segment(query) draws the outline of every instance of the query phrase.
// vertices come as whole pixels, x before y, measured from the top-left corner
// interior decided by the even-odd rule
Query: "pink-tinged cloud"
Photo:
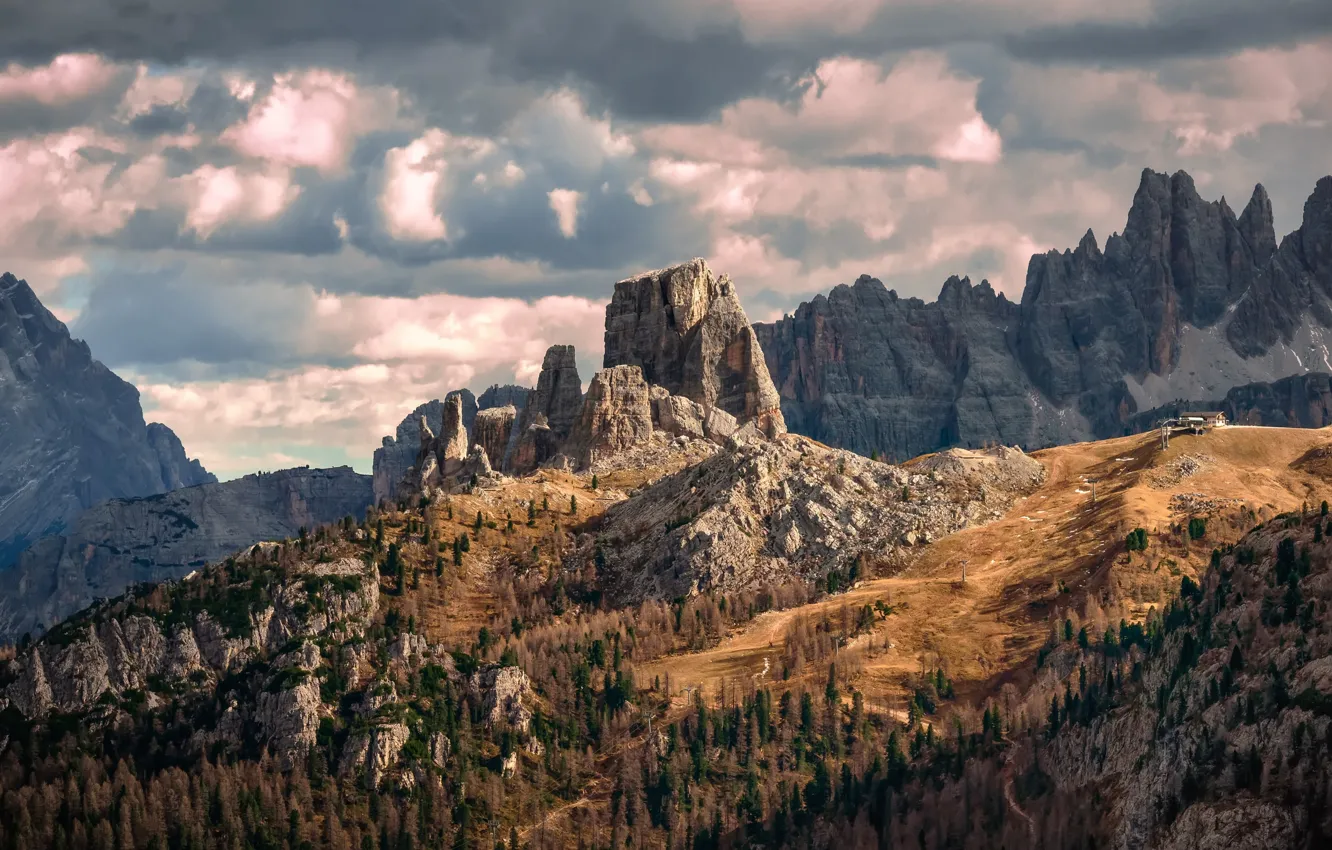
[[[395,90],[383,88],[363,92],[349,76],[324,70],[310,70],[297,74],[285,74],[275,77],[272,89],[264,99],[253,104],[246,119],[223,133],[222,139],[244,155],[281,165],[315,167],[326,174],[343,170],[353,141],[364,132],[391,124],[397,115],[399,97]],[[231,79],[230,86],[235,93],[253,95],[252,82]]]
[[[123,226],[138,204],[138,198],[161,182],[160,158],[143,160],[114,175],[112,164],[92,161],[79,152],[89,145],[116,151],[125,151],[119,141],[83,127],[60,133],[21,138],[0,146],[0,246],[8,254],[29,253],[47,246],[62,246],[69,241],[111,234]]]
[[[12,63],[0,72],[0,103],[26,100],[52,106],[75,102],[103,91],[117,75],[119,69],[95,54],[66,54],[55,58],[49,65],[29,68]]]
[[[1247,50],[1232,56],[1178,62],[1169,72],[1132,68],[1110,70],[1016,64],[1006,85],[1015,113],[1005,121],[1016,130],[1024,124],[1068,138],[1094,137],[1099,144],[1116,147],[1141,157],[1143,164],[1150,164],[1171,153],[1191,159],[1229,151],[1238,139],[1255,136],[1267,127],[1322,127],[1332,120],[1332,43],[1314,42],[1287,49]],[[1162,146],[1162,139],[1173,140],[1173,145]]]
[[[348,368],[309,366],[245,380],[163,383],[135,377],[152,419],[168,423],[209,468],[224,476],[253,471],[255,459],[283,451],[294,458],[292,446],[308,445],[311,453],[298,462],[308,462],[330,446],[344,451],[366,470],[373,447],[416,405],[468,384],[477,374],[512,373],[520,382],[532,383],[548,345],[569,342],[594,355],[601,340],[604,304],[570,296],[547,297],[532,303],[506,298],[474,298],[442,294],[407,299],[310,293],[311,311],[292,330],[295,337],[357,357],[363,362]]]
[[[229,221],[252,222],[271,220],[279,214],[299,195],[300,189],[291,183],[289,171],[274,168],[263,172],[247,171],[234,166],[220,168],[210,165],[206,165],[189,175],[185,182],[192,187],[192,196],[184,225],[205,239],[219,226]]]
[[[567,239],[576,238],[580,204],[583,199],[583,193],[568,189],[556,189],[548,192],[548,203],[556,218],[558,227],[562,235]]]
[[[385,181],[379,204],[387,232],[395,239],[406,241],[429,241],[446,239],[448,234],[447,224],[437,208],[442,182],[449,166],[443,155],[447,140],[446,134],[438,130],[432,130],[404,147],[390,149],[385,156]]]
[[[514,185],[525,177],[521,168],[511,161],[496,164],[491,174],[484,170],[488,162],[493,162],[498,149],[494,142],[484,138],[452,135],[437,128],[430,128],[406,146],[390,149],[385,154],[382,186],[377,201],[387,234],[400,241],[429,241],[447,239],[450,235],[447,217],[442,210],[453,182],[466,179],[465,174],[472,174],[472,182],[480,184],[492,182],[500,186]]]
[[[1002,148],[998,133],[987,125],[975,106],[979,80],[954,73],[943,56],[927,50],[906,54],[887,70],[875,62],[845,57],[823,60],[808,82],[808,88],[794,107],[764,98],[745,99],[724,110],[718,123],[707,125],[668,125],[646,129],[639,134],[644,145],[659,155],[716,162],[723,165],[764,168],[804,159],[868,156],[932,156],[947,160],[974,162],[997,162]]]

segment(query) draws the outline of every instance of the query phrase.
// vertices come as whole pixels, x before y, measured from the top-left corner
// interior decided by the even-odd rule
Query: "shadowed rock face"
[[[1303,373],[1330,354],[1321,334],[1332,322],[1332,178],[1322,178],[1306,204],[1302,226],[1277,244],[1268,194],[1260,185],[1238,217],[1224,201],[1202,201],[1186,172],[1168,176],[1146,170],[1143,174],[1123,233],[1110,236],[1103,252],[1089,231],[1075,250],[1033,256],[1020,304],[995,294],[989,285],[951,277],[934,303],[901,298],[867,275],[804,304],[777,323],[754,325],[790,429],[828,443],[903,460],[948,445],[977,445],[995,441],[1034,447],[1126,433],[1136,412],[1176,399],[1216,399],[1233,387]]]
[[[618,282],[606,314],[604,366],[637,365],[647,382],[711,408],[718,407],[735,417],[742,425],[754,420],[770,436],[785,431],[779,400],[759,344],[727,275],[716,276],[701,258],[691,262]]]
[[[302,526],[309,528],[350,515],[362,515],[373,496],[370,477],[355,473],[349,466],[330,469],[301,468],[246,476],[229,482],[200,485],[145,498],[108,500],[83,513],[64,534],[44,537],[22,553],[13,569],[0,574],[0,640],[13,640],[25,632],[35,632],[86,606],[98,597],[115,597],[133,584],[181,577],[202,565],[260,541],[295,537]]]
[[[506,454],[505,470],[528,472],[554,455],[568,438],[582,408],[581,384],[576,365],[574,347],[570,345],[554,345],[546,351],[537,386],[528,396]]]
[[[178,487],[217,481],[196,461],[188,460],[178,438],[164,424],[145,425],[137,390],[93,358],[86,343],[71,338],[66,327],[45,308],[27,283],[7,273],[0,275],[0,569],[10,565],[21,550],[39,537],[65,529],[85,510],[104,499],[153,495]]]

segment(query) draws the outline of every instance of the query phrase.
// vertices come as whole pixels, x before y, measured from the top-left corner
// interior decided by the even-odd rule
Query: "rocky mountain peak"
[[[1256,260],[1265,264],[1276,250],[1277,245],[1271,201],[1263,184],[1256,184],[1250,199],[1237,221],[1240,233],[1254,252]]]
[[[189,460],[175,435],[164,424],[151,428],[145,423],[137,390],[94,359],[86,343],[72,338],[67,329],[44,305],[26,282],[7,272],[0,276],[0,568],[7,567],[24,547],[45,534],[59,532],[85,510],[103,499],[155,495],[180,486],[190,486],[215,480],[197,463]]]
[[[696,259],[683,264],[619,281],[606,313],[604,366],[632,365],[641,368],[645,381],[710,408],[721,408],[743,424],[753,420],[769,433],[785,431],[779,397],[768,371],[757,339],[728,276],[714,274],[703,259]]]
[[[1074,249],[1033,255],[1020,303],[977,298],[980,289],[961,278],[949,279],[932,305],[897,295],[866,274],[804,304],[776,323],[756,325],[769,371],[781,391],[783,413],[792,430],[832,444],[904,459],[948,445],[976,446],[996,440],[1032,447],[1122,434],[1135,413],[1193,393],[1219,399],[1229,388],[1303,372],[1327,355],[1319,329],[1332,326],[1332,177],[1321,180],[1306,204],[1303,225],[1275,247],[1270,198],[1260,185],[1238,218],[1224,202],[1203,200],[1188,173],[1163,174],[1144,168],[1123,230],[1099,248],[1090,229]]]
[[[1096,261],[1100,260],[1102,256],[1097,240],[1092,229],[1089,228],[1082,237],[1075,251],[1075,253]]]
[[[1305,202],[1300,233],[1301,253],[1306,264],[1326,292],[1332,293],[1332,177],[1323,177],[1317,183],[1313,192]]]

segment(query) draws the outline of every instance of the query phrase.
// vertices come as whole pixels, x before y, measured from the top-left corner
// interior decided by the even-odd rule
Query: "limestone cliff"
[[[774,435],[785,431],[779,399],[758,341],[727,275],[714,275],[703,259],[698,260],[618,282],[606,313],[604,366],[608,368],[620,365],[639,366],[647,382],[700,403],[706,409],[718,408],[735,417],[742,425],[754,420],[763,432]]]
[[[553,345],[546,352],[536,388],[529,394],[507,449],[504,467],[506,471],[529,472],[554,455],[569,436],[582,408],[582,390],[575,359],[574,347],[570,345]]]
[[[646,444],[651,440],[654,426],[649,388],[637,366],[617,366],[602,370],[594,375],[572,434],[571,444],[566,451],[579,467],[586,468],[603,458],[614,456]]]

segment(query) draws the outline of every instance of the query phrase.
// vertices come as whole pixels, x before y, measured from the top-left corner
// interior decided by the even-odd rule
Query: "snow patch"
[[[1167,376],[1149,374],[1140,382],[1131,375],[1125,375],[1125,382],[1140,410],[1149,410],[1176,401],[1220,401],[1232,387],[1258,382],[1269,382],[1310,371],[1305,362],[1322,363],[1332,372],[1332,361],[1329,357],[1328,330],[1307,319],[1294,335],[1291,343],[1279,342],[1262,355],[1246,359],[1236,352],[1224,335],[1228,322],[1220,322],[1203,330],[1187,323],[1181,326],[1179,362]]]

